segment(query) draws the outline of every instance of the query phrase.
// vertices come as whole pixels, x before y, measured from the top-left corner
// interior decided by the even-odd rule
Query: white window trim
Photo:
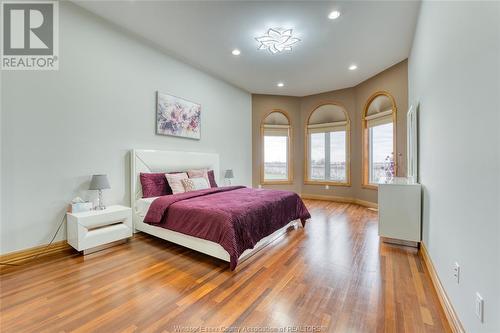
[[[308,179],[305,181],[312,183],[327,183],[333,185],[350,185],[350,133],[348,121],[343,122],[329,123],[313,125],[308,125],[307,134],[308,147],[307,166],[307,175]],[[329,166],[331,161],[330,150],[330,133],[341,131],[345,132],[345,142],[346,162],[345,160],[346,168],[345,181],[337,181],[329,179],[331,170]],[[312,162],[311,158],[312,154],[312,143],[311,134],[317,134],[320,133],[324,133],[325,137],[325,179],[313,179],[311,176]]]
[[[392,114],[391,116],[391,121],[389,122],[381,123],[377,125],[369,127],[368,128],[368,152],[369,156],[368,163],[368,181],[369,185],[377,185],[381,183],[379,182],[374,182],[372,181],[373,159],[373,132],[370,130],[374,127],[391,123],[395,126],[393,121],[392,120]],[[394,128],[392,131],[393,138],[392,139],[392,151],[394,157]]]
[[[349,115],[345,106],[338,102],[334,101],[325,101],[312,108],[308,115],[304,129],[305,140],[304,151],[304,174],[303,181],[305,185],[318,185],[341,186],[351,187],[351,129],[350,125],[351,123]],[[311,165],[311,142],[310,135],[312,131],[317,131],[317,128],[322,128],[329,129],[329,132],[340,131],[346,131],[346,182],[341,182],[329,180],[319,180],[311,179],[310,171]],[[315,111],[326,105],[334,105],[342,108],[345,116],[345,120],[334,122],[318,124],[309,124],[311,117]],[[317,132],[326,132],[324,130]],[[328,146],[328,155],[330,152]]]
[[[265,185],[293,184],[293,152],[292,148],[293,140],[293,133],[291,120],[287,112],[276,108],[265,115],[261,122],[260,143],[261,151],[260,174],[260,184]],[[264,144],[265,136],[286,136],[287,138],[287,179],[265,179],[265,169],[264,165],[265,153],[265,148]],[[272,112],[277,112],[282,114],[288,119],[288,125],[269,124],[265,124],[264,121]]]
[[[290,166],[289,164],[291,163],[289,155],[290,153],[290,140],[289,131],[287,128],[285,132],[281,132],[281,134],[274,133],[274,132],[270,135],[265,131],[264,130],[263,141],[263,150],[264,156],[263,165],[264,171],[263,178],[264,182],[282,182],[289,181],[290,177]],[[286,178],[278,179],[266,179],[265,176],[265,138],[267,137],[282,137],[286,138]]]

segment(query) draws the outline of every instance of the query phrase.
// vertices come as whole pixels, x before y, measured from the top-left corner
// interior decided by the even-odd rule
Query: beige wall
[[[265,95],[252,95],[252,166],[253,172],[252,176],[253,186],[256,187],[260,184],[260,166],[262,159],[262,145],[260,131],[261,122],[269,111],[278,109],[286,111],[290,118],[292,129],[291,147],[292,151],[293,184],[288,185],[263,185],[262,188],[270,188],[288,190],[294,191],[300,194],[302,178],[298,177],[300,171],[303,153],[299,150],[302,140],[302,130],[300,114],[300,98],[296,97]]]
[[[310,112],[316,108],[320,103],[329,102],[336,102],[342,104],[347,111],[351,122],[351,156],[356,151],[356,147],[353,144],[355,138],[357,125],[356,118],[355,92],[353,88],[349,88],[320,94],[308,96],[301,98],[301,124],[302,132],[305,131],[304,126]],[[301,153],[302,167],[300,177],[300,181],[302,185],[301,193],[318,195],[347,197],[350,198],[354,197],[353,186],[330,186],[330,189],[325,189],[325,186],[321,185],[307,185],[303,184],[304,176],[304,149],[305,145],[304,140],[300,143],[301,149]],[[351,182],[356,175],[354,171],[356,171],[351,164]]]
[[[395,98],[397,106],[397,129],[396,152],[399,167],[398,176],[406,175],[406,114],[408,106],[408,83],[407,62],[406,60],[391,67],[354,87],[303,97],[296,97],[265,95],[252,95],[253,130],[253,184],[256,188],[260,183],[260,168],[262,149],[260,134],[260,122],[265,114],[272,109],[283,109],[292,117],[293,135],[292,146],[294,162],[294,172],[293,185],[283,185],[263,186],[267,188],[284,189],[292,190],[304,194],[350,198],[373,202],[377,202],[377,190],[367,189],[361,187],[362,173],[362,121],[362,116],[367,99],[374,93],[381,90],[389,92]],[[321,185],[304,185],[304,125],[309,112],[319,104],[326,101],[338,102],[345,106],[351,121],[351,187],[332,186],[328,189]]]
[[[397,108],[396,145],[396,149],[395,160],[397,157],[398,170],[397,175],[402,176],[406,175],[406,114],[408,110],[408,62],[406,60],[393,66],[371,78],[359,84],[355,88],[356,111],[358,115],[356,121],[357,132],[353,141],[353,148],[351,160],[354,167],[353,172],[355,177],[353,177],[353,187],[356,189],[355,198],[367,201],[377,202],[377,191],[372,189],[366,189],[361,187],[362,165],[362,151],[361,142],[362,138],[361,125],[361,119],[367,100],[374,92],[382,90],[389,92],[395,99]]]

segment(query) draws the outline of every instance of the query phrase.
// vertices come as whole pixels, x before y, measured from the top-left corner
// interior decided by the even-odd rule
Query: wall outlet
[[[479,293],[476,292],[475,297],[476,295],[475,302],[475,313],[477,317],[478,317],[481,323],[483,322],[484,310],[484,301],[482,297]]]
[[[457,284],[459,284],[460,280],[460,265],[456,262],[455,261],[453,268],[453,276]]]

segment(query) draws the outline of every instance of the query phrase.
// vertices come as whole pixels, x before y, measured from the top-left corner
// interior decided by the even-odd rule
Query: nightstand
[[[115,245],[119,241],[125,241],[132,236],[133,231],[132,222],[132,213],[131,208],[118,205],[112,205],[103,210],[94,210],[85,212],[71,213],[67,213],[67,242],[74,248],[79,251],[83,251],[84,255]]]

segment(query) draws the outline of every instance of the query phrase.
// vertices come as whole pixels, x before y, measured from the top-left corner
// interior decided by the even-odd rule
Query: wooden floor
[[[222,327],[259,328],[262,333],[285,327],[286,331],[327,332],[450,332],[449,328],[425,267],[414,249],[381,244],[377,235],[376,212],[356,205],[319,201],[305,201],[313,217],[304,229],[293,230],[239,266],[236,272],[230,272],[226,263],[141,233],[128,243],[83,257],[70,251],[43,257],[21,267],[1,268],[1,307],[0,332],[191,332],[211,329],[213,333]]]

